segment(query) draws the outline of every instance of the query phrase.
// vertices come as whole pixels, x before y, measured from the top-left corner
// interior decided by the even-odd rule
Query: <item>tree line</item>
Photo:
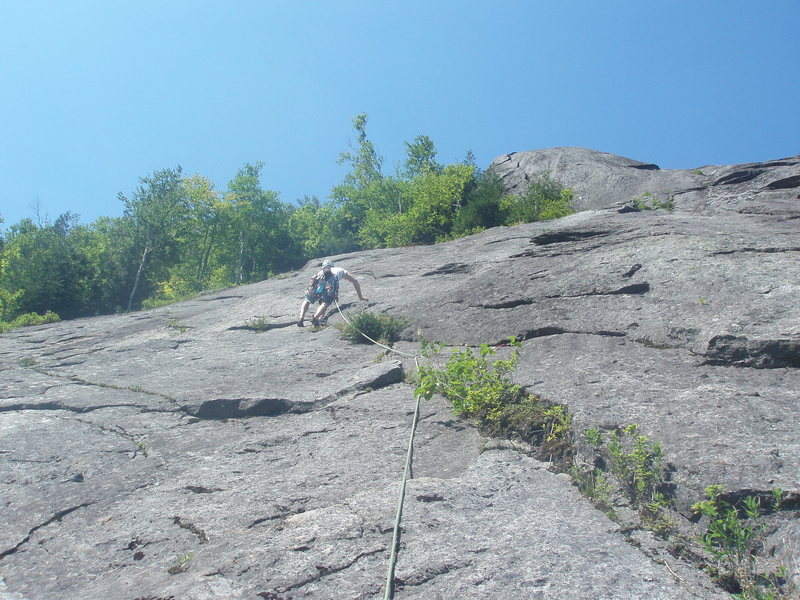
[[[333,188],[327,201],[306,197],[296,205],[281,201],[278,193],[261,186],[262,163],[245,164],[222,191],[202,175],[185,176],[180,166],[159,170],[142,178],[130,195],[118,194],[125,211],[120,218],[103,217],[84,225],[69,211],[50,223],[25,219],[11,226],[0,238],[0,327],[110,313],[156,306],[188,297],[201,291],[251,283],[299,267],[311,258],[357,250],[434,243],[475,233],[489,227],[556,218],[572,213],[572,192],[542,173],[519,196],[508,196],[500,179],[490,170],[478,169],[470,152],[459,164],[439,164],[433,140],[422,134],[406,144],[405,159],[392,176],[383,173],[383,159],[367,136],[367,114],[361,114],[352,119],[356,139],[338,160],[349,169],[341,184]]]

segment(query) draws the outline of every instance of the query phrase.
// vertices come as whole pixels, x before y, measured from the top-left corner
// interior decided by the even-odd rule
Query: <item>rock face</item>
[[[516,381],[547,401],[562,403],[570,409],[579,453],[584,428],[611,429],[633,423],[664,448],[678,527],[691,536],[703,532],[689,508],[710,484],[722,484],[734,496],[785,489],[787,500],[770,522],[767,552],[772,563],[798,570],[800,492],[800,375],[800,211],[798,158],[751,165],[701,168],[702,173],[666,172],[624,159],[580,149],[512,154],[494,163],[510,186],[536,173],[528,165],[545,164],[562,183],[576,187],[589,210],[552,222],[500,228],[437,246],[368,251],[333,258],[358,277],[370,303],[360,305],[346,282],[341,293],[342,313],[332,313],[331,325],[364,309],[408,320],[397,354],[343,341],[334,326],[317,331],[294,326],[304,284],[315,263],[297,273],[154,310],[26,328],[0,337],[0,599],[362,599],[383,597],[394,522],[414,409],[413,385],[404,380],[413,371],[419,336],[448,345],[499,344],[513,335],[524,339]],[[413,475],[406,490],[394,598],[682,599],[731,597],[692,564],[646,530],[631,531],[611,520],[580,495],[568,476],[516,449],[514,442],[486,439],[438,398],[423,403],[414,445]],[[647,191],[661,193],[648,178],[667,174],[676,210],[634,210],[629,199]],[[247,325],[258,315],[270,320],[269,330],[258,332]]]
[[[503,155],[494,160],[490,168],[500,175],[510,193],[520,194],[532,178],[546,172],[561,184],[574,190],[577,210],[599,209],[649,194],[663,202],[670,200],[679,208],[700,214],[714,214],[724,211],[778,215],[794,218],[800,217],[800,205],[797,201],[800,190],[800,156],[759,163],[725,166],[704,166],[690,170],[663,170],[654,164],[641,162],[615,155],[582,148],[553,148],[544,150],[521,152]]]

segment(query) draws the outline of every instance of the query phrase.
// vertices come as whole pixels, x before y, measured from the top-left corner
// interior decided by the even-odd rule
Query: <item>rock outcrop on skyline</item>
[[[295,325],[304,285],[320,260],[296,272],[162,308],[20,329],[0,337],[0,599],[356,599],[383,598],[394,522],[414,408],[414,355],[420,354],[420,337],[449,346],[503,345],[512,335],[523,341],[515,378],[527,391],[570,410],[578,458],[590,454],[581,432],[639,425],[641,433],[662,445],[675,529],[687,540],[682,547],[630,522],[612,519],[581,495],[568,475],[533,457],[515,440],[491,439],[455,416],[440,396],[422,403],[403,514],[394,593],[395,599],[731,599],[700,567],[696,539],[705,526],[690,509],[710,484],[724,485],[730,498],[785,491],[784,504],[769,516],[761,569],[784,565],[797,576],[800,565],[800,303],[800,158],[675,172],[600,152],[569,148],[504,155],[492,164],[513,193],[542,171],[575,190],[580,212],[556,221],[497,228],[440,245],[357,252],[332,258],[358,278],[369,303],[359,303],[350,284],[342,282],[341,308],[321,331]],[[395,353],[343,340],[335,325],[364,309],[407,321]],[[673,203],[673,210],[638,210],[633,199],[646,194]],[[252,326],[262,318],[270,324],[264,331]]]

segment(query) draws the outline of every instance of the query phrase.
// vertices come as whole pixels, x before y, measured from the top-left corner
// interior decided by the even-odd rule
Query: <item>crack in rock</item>
[[[604,290],[596,288],[588,292],[572,295],[547,295],[546,298],[551,299],[572,299],[596,296],[625,295],[642,295],[650,292],[650,285],[646,282],[628,285],[624,287],[612,290]]]
[[[635,264],[627,271],[621,276],[624,278],[629,278],[633,276],[636,272],[642,268],[642,264],[636,263],[638,264]]]
[[[713,186],[722,185],[730,185],[744,183],[752,180],[765,172],[762,170],[741,170],[739,171],[735,171],[719,179],[712,184]]]
[[[179,516],[175,516],[173,519],[173,523],[178,525],[180,528],[185,529],[196,535],[199,539],[201,544],[209,543],[208,535],[205,532],[192,522],[185,519]]]
[[[398,589],[404,587],[417,587],[429,582],[439,576],[472,566],[472,562],[467,561],[463,563],[448,562],[435,566],[430,566],[423,570],[416,572],[410,577],[403,579],[396,577],[395,582]]]
[[[87,502],[58,512],[42,523],[31,528],[25,537],[13,547],[0,553],[0,560],[2,560],[6,557],[15,553],[23,546],[28,543],[35,532],[55,522],[61,522],[63,518],[75,511],[89,506],[93,504],[93,502]]]
[[[397,363],[387,368],[383,368],[379,373],[361,373],[362,377],[352,384],[347,385],[332,393],[311,402],[305,401],[294,401],[282,398],[220,398],[204,401],[196,405],[188,404],[182,406],[181,410],[194,417],[202,419],[218,420],[232,418],[259,417],[273,417],[285,414],[303,414],[331,403],[346,395],[369,391],[374,391],[403,381],[404,373],[402,365]]]
[[[449,263],[430,271],[422,274],[422,276],[446,275],[451,274],[470,274],[472,270],[470,265],[462,263]]]
[[[769,189],[788,189],[798,187],[800,187],[800,175],[797,175],[775,181],[765,186]]]
[[[531,239],[533,243],[540,246],[558,243],[571,242],[598,237],[604,237],[609,235],[614,232],[608,230],[563,230],[543,233],[536,236]]]
[[[294,584],[287,586],[277,588],[257,594],[260,598],[271,599],[279,598],[282,596],[276,595],[296,590],[309,584],[320,581],[326,577],[343,571],[351,567],[364,558],[385,552],[387,548],[378,548],[378,549],[359,553],[352,560],[341,565],[333,566],[315,566],[317,573]]]
[[[703,364],[722,366],[728,366],[749,367],[761,369],[790,368],[800,368],[800,338],[764,339],[752,339],[742,336],[726,334],[715,336],[708,342],[706,353],[707,359]]]
[[[524,331],[518,338],[522,340],[555,335],[571,334],[580,335],[593,335],[605,337],[625,337],[626,333],[603,330],[595,331],[578,331],[568,330],[558,327],[550,326]]]
[[[226,491],[222,488],[207,488],[203,486],[188,486],[184,488],[193,493],[200,494],[208,494],[222,491]]]
[[[470,308],[478,308],[494,310],[499,309],[507,309],[534,304],[535,300],[528,298],[520,298],[500,302],[493,304],[487,304],[475,306],[471,304]]]
[[[729,255],[741,253],[764,253],[768,254],[777,253],[800,252],[800,247],[787,247],[783,248],[771,247],[760,248],[748,247],[744,247],[733,250],[723,250],[711,253],[712,256],[719,255]]]

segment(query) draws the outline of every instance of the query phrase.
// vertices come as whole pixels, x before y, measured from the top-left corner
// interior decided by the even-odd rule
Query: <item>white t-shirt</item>
[[[334,266],[330,269],[332,274],[333,274],[338,282],[345,276],[349,273],[343,268]],[[319,276],[323,274],[324,270],[319,272]]]

